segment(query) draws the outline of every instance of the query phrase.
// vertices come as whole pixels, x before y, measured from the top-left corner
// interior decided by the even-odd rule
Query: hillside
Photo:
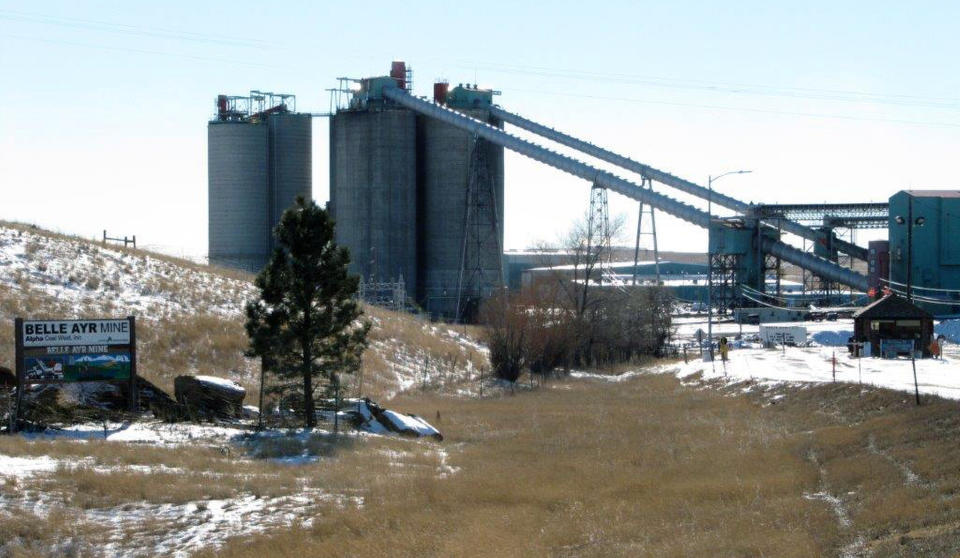
[[[247,341],[243,326],[243,304],[256,295],[251,275],[137,250],[133,250],[53,233],[27,225],[0,222],[0,323],[7,323],[7,334],[0,335],[0,365],[13,368],[14,350],[12,328],[13,318],[137,317],[139,374],[171,392],[173,379],[180,374],[201,374],[228,377],[248,389],[248,398],[258,390],[259,362],[242,357]],[[485,349],[464,328],[445,327],[369,306],[364,309],[373,323],[370,347],[365,355],[362,373],[350,378],[347,393],[385,400],[409,389],[452,391],[467,389],[486,362]]]

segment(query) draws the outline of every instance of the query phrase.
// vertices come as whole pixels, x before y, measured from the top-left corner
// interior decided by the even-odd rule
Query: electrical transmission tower
[[[606,188],[595,184],[591,187],[590,206],[588,215],[587,232],[586,261],[589,269],[595,265],[599,267],[600,275],[598,279],[602,282],[605,264],[609,264],[612,258],[611,241],[611,235],[609,219],[608,192]],[[587,282],[592,278],[586,277]]]
[[[646,206],[648,214],[647,224],[648,222],[648,232],[643,231],[645,204],[641,201],[639,204],[639,208],[634,260],[632,279],[632,285],[636,285],[637,281],[639,258],[641,239],[642,236],[650,236],[652,241],[652,250],[653,254],[656,282],[659,286],[661,280],[659,266],[659,257],[654,207],[648,204]],[[643,177],[641,185],[643,189],[652,191],[652,180]]]
[[[458,283],[457,310],[457,321],[470,320],[476,316],[481,301],[503,286],[502,252],[496,191],[485,151],[486,141],[474,135],[469,166],[460,272]]]

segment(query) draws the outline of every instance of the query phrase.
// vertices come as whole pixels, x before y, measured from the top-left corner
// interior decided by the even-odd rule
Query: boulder
[[[0,388],[6,388],[15,387],[17,382],[16,379],[16,375],[13,371],[6,367],[0,366]]]
[[[28,420],[41,424],[53,422],[82,422],[90,420],[109,419],[120,420],[128,416],[129,394],[129,382],[76,382],[49,384],[38,384],[25,387],[23,416]],[[156,416],[162,416],[177,405],[172,398],[158,387],[142,377],[137,377],[137,385],[140,411],[151,410]]]
[[[407,437],[429,437],[439,441],[443,441],[443,436],[440,431],[416,415],[401,413],[383,408],[369,399],[351,401],[351,406],[355,405],[355,409],[351,412],[355,414],[354,424],[362,430],[378,434],[394,434]]]
[[[245,389],[231,380],[209,376],[185,376],[177,376],[174,381],[175,397],[177,402],[185,407],[190,416],[196,418],[219,419],[232,419],[243,418],[243,401],[245,397]]]

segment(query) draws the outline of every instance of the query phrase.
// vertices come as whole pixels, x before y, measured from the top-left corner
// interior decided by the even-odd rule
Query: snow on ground
[[[704,380],[721,379],[731,383],[753,380],[798,383],[810,382],[817,383],[833,381],[832,357],[836,355],[836,381],[865,384],[908,392],[914,392],[913,366],[909,359],[851,358],[845,348],[825,347],[786,347],[785,350],[750,348],[731,351],[729,361],[725,364],[718,360],[712,363],[699,360],[660,367],[658,371],[672,373],[681,379],[701,372]],[[948,345],[943,359],[921,359],[916,361],[917,377],[920,392],[952,399],[960,399],[960,346]]]
[[[383,415],[400,429],[412,431],[422,437],[440,436],[440,432],[434,427],[422,419],[414,415],[409,415],[400,413],[390,410],[384,410]]]
[[[300,479],[303,486],[292,495],[273,497],[259,497],[249,493],[241,493],[232,498],[193,501],[182,504],[159,504],[144,502],[129,502],[117,507],[82,509],[68,508],[82,521],[106,527],[106,532],[96,548],[106,556],[187,556],[202,548],[217,547],[231,536],[256,533],[297,523],[308,526],[315,506],[322,502],[332,502],[340,506],[362,506],[363,500],[361,496],[332,494],[306,486],[306,479]],[[322,430],[269,431],[255,434],[247,429],[225,426],[147,422],[130,424],[110,423],[105,425],[90,423],[22,435],[30,439],[64,439],[82,443],[94,439],[161,446],[208,445],[218,447],[255,449],[261,441],[283,437],[307,442],[310,437],[330,434]],[[22,510],[44,517],[65,507],[60,497],[28,488],[24,483],[31,480],[41,481],[59,469],[85,467],[102,474],[123,471],[142,473],[181,473],[186,471],[163,465],[98,465],[90,458],[38,456],[24,457],[0,454],[0,485],[11,480],[19,490],[0,492],[0,515]],[[437,475],[444,476],[456,473],[457,468],[448,464],[446,450],[438,447],[426,451],[437,453]],[[317,461],[317,456],[294,456],[290,458],[270,458],[274,463],[297,464]],[[191,471],[210,477],[210,483],[223,473],[200,471]]]
[[[788,322],[780,324],[764,324],[768,325],[782,325],[807,327],[808,339],[821,344],[829,344],[825,341],[843,340],[840,344],[845,346],[848,338],[854,333],[853,319],[842,319],[833,321],[822,321]],[[742,332],[744,336],[752,336],[758,334],[760,326],[755,324],[739,324],[727,321],[719,322],[714,320],[713,327],[713,335],[715,340],[722,336],[732,340]],[[695,339],[696,331],[701,328],[705,335],[709,328],[706,317],[686,317],[674,319],[675,337],[679,339],[691,340]]]
[[[846,347],[849,340],[854,334],[852,326],[850,329],[830,330],[821,330],[809,335],[814,342],[821,346],[840,347]]]
[[[48,456],[30,457],[24,457],[12,456],[0,454],[0,478],[7,477],[11,477],[15,479],[21,479],[32,476],[38,473],[45,473],[55,471],[58,465],[58,461]]]
[[[32,292],[38,291],[60,303],[75,314],[82,313],[86,307],[101,308],[106,300],[112,302],[117,315],[149,316],[153,319],[196,313],[200,310],[227,317],[241,316],[244,302],[255,294],[252,282],[208,272],[199,267],[179,264],[147,253],[126,251],[80,239],[53,236],[0,225],[0,267],[4,272],[0,277],[0,284],[15,291]]]
[[[110,526],[110,532],[102,548],[106,556],[162,556],[185,557],[202,548],[219,546],[230,536],[255,534],[276,527],[288,526],[298,522],[309,527],[310,519],[305,517],[314,504],[334,498],[313,489],[296,495],[270,498],[260,498],[251,494],[229,499],[200,501],[177,505],[169,504],[155,505],[151,504],[127,505],[121,507],[88,510],[83,514],[85,519],[96,524]],[[137,539],[137,549],[129,548],[129,538]],[[162,529],[157,529],[157,523],[164,524]]]
[[[237,383],[229,379],[203,375],[198,375],[194,378],[201,382],[215,385],[227,390],[237,392],[245,392],[245,389]]]
[[[833,382],[832,356],[837,355],[836,380],[842,382],[861,383],[909,392],[914,392],[913,368],[909,359],[884,359],[869,357],[858,360],[849,356],[846,345],[854,330],[852,318],[834,321],[793,322],[785,325],[806,327],[811,346],[768,349],[749,343],[730,352],[730,360],[725,366],[718,360],[712,364],[696,358],[698,354],[687,349],[690,363],[660,367],[660,371],[673,373],[682,378],[702,371],[704,379],[726,379],[730,384],[750,379],[770,382]],[[923,359],[916,361],[919,392],[960,400],[960,347],[956,344],[960,339],[960,319],[938,323],[934,330],[954,342],[945,345],[943,360]],[[681,318],[675,322],[677,326],[676,337],[683,341],[692,341],[698,329],[708,330],[704,318]],[[713,330],[714,339],[724,336],[731,340],[739,334],[741,326],[735,322],[714,323]],[[744,338],[759,333],[759,326],[744,324],[742,328]]]
[[[960,320],[948,320],[940,322],[935,325],[935,334],[939,335],[943,335],[950,341],[956,343],[960,343]]]
[[[261,497],[251,494],[242,494],[234,498],[201,500],[179,504],[156,504],[144,502],[133,502],[114,507],[74,510],[79,520],[107,528],[96,544],[97,554],[109,557],[142,557],[161,556],[186,557],[203,548],[217,548],[231,536],[255,534],[273,528],[290,526],[296,523],[308,527],[311,522],[311,510],[319,503],[331,501],[341,506],[361,506],[364,501],[360,497],[327,494],[319,490],[306,487],[297,494],[277,497]],[[0,495],[0,509],[8,514],[21,510],[43,517],[63,508],[57,498],[47,498],[42,493],[37,495],[23,495],[19,497]],[[47,458],[52,464],[51,471],[64,464]],[[8,459],[0,456],[0,468]],[[36,463],[47,463],[43,460],[32,459]]]
[[[391,399],[400,393],[417,389],[443,390],[449,387],[458,387],[477,378],[479,371],[470,356],[473,351],[486,355],[489,351],[486,347],[467,336],[450,329],[443,330],[428,324],[423,326],[425,330],[450,343],[451,352],[443,358],[432,357],[425,349],[409,345],[395,338],[371,341],[370,348],[387,364],[387,369],[380,371],[380,380],[390,384],[390,389],[381,395],[384,400]]]
[[[644,371],[628,371],[618,375],[593,373],[582,371],[572,371],[568,374],[571,378],[580,379],[589,379],[615,383],[621,382],[634,377],[641,375]]]
[[[31,439],[105,440],[114,442],[141,443],[154,445],[173,446],[188,444],[220,445],[236,440],[249,431],[235,427],[206,424],[182,423],[167,423],[159,421],[139,421],[124,423],[82,423],[47,429],[37,433],[21,433],[25,437]]]
[[[202,548],[216,548],[231,536],[252,534],[295,524],[309,526],[317,504],[331,502],[342,507],[363,505],[363,497],[356,495],[332,494],[307,486],[307,479],[299,479],[301,486],[294,494],[274,497],[261,497],[248,493],[241,493],[232,498],[193,501],[181,504],[159,504],[140,501],[113,507],[84,509],[68,508],[78,520],[107,528],[96,548],[106,557],[187,556]],[[81,443],[94,439],[168,446],[205,444],[223,447],[255,448],[260,442],[280,437],[307,442],[311,437],[329,435],[326,431],[304,429],[256,433],[240,428],[190,424],[155,423],[123,424],[86,424],[22,435],[31,439],[66,439]],[[121,471],[144,473],[182,473],[187,471],[163,465],[97,465],[92,458],[37,456],[23,457],[0,454],[0,485],[11,480],[19,490],[0,492],[0,516],[25,511],[44,517],[65,508],[60,497],[32,489],[26,483],[32,480],[43,481],[44,477],[64,468],[86,467],[103,474]],[[447,448],[436,446],[425,449],[427,455],[436,454],[436,473],[440,478],[455,474],[460,469],[450,464]],[[316,461],[319,457],[295,455],[288,458],[270,458],[272,462],[295,465]],[[394,450],[392,457],[398,467],[423,466],[416,463],[403,463],[408,451]],[[189,471],[211,477],[210,483],[225,473]],[[370,435],[356,432],[356,436]],[[412,444],[417,442],[399,438]]]

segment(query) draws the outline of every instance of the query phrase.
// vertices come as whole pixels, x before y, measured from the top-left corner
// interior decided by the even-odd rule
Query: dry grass
[[[957,402],[927,396],[918,408],[911,394],[877,389],[861,389],[855,385],[829,384],[792,392],[776,409],[786,423],[806,432],[806,450],[818,460],[822,488],[841,499],[849,512],[851,523],[847,538],[852,542],[861,536],[864,548],[879,555],[955,555],[960,549],[960,448],[954,441],[960,425]]]
[[[366,498],[362,509],[322,509],[310,529],[300,528],[239,540],[221,552],[233,556],[277,555],[512,556],[807,556],[857,553],[879,556],[954,556],[960,548],[960,447],[952,440],[960,422],[956,403],[932,399],[919,409],[902,393],[845,386],[821,386],[791,390],[776,406],[764,399],[685,389],[670,377],[645,377],[622,383],[557,382],[511,397],[461,402],[427,394],[401,396],[395,405],[432,419],[439,414],[451,465],[461,469],[451,476],[438,476],[435,465],[406,469],[400,477],[354,468],[361,452],[346,454],[323,473],[326,484],[357,490]],[[836,497],[836,507],[817,495]],[[436,456],[420,454],[428,462]]]
[[[479,328],[475,326],[453,325],[442,323],[434,323],[406,314],[402,314],[364,304],[364,312],[374,323],[370,336],[371,347],[364,355],[362,374],[364,395],[384,400],[397,390],[397,383],[393,376],[392,369],[398,357],[417,368],[417,389],[432,391],[449,391],[479,376],[480,370],[489,367],[488,359],[485,353],[456,339],[461,336],[473,340],[479,339]],[[351,386],[355,387],[360,378],[353,378]]]
[[[0,510],[0,557],[8,558],[36,558],[52,556],[66,557],[97,556],[97,535],[103,530],[96,526],[78,521],[77,515],[62,508],[57,508],[42,517],[22,510]]]
[[[836,555],[849,551],[877,555],[951,555],[960,549],[959,448],[952,440],[960,421],[956,403],[931,399],[918,409],[904,393],[830,385],[791,390],[773,406],[767,398],[687,388],[669,376],[647,376],[617,383],[566,380],[549,382],[538,389],[479,400],[460,400],[420,391],[398,397],[393,406],[436,422],[447,438],[442,444],[385,438],[281,437],[260,446],[254,454],[263,457],[320,455],[319,462],[294,467],[271,460],[228,458],[214,448],[145,448],[93,441],[84,444],[0,439],[0,453],[84,459],[80,467],[64,467],[42,481],[74,509],[122,505],[139,501],[175,503],[258,492],[266,496],[292,494],[308,489],[363,497],[363,507],[318,501],[310,527],[295,527],[237,539],[200,555],[259,556],[393,555],[398,556],[662,556],[736,555],[797,556]],[[123,468],[143,464],[182,469],[148,475]],[[0,493],[38,486],[30,483],[0,489]],[[836,497],[839,509],[823,498],[817,494]],[[0,529],[16,529],[0,520]]]
[[[540,390],[503,398],[463,402],[437,397],[400,398],[397,405],[432,419],[438,411],[451,453],[448,464],[462,469],[451,476],[439,476],[433,467],[416,468],[397,479],[354,472],[354,479],[328,477],[328,482],[362,490],[366,500],[363,509],[329,510],[315,517],[313,527],[240,542],[223,551],[229,555],[395,555],[399,556],[534,555],[754,555],[807,556],[821,554],[836,543],[838,530],[833,515],[819,503],[802,499],[802,493],[817,489],[817,471],[799,452],[794,439],[749,401],[680,389],[671,377],[648,377],[617,385],[576,382],[553,383]]]
[[[143,376],[169,393],[173,394],[173,381],[176,376],[186,374],[199,375],[227,376],[244,386],[250,394],[255,394],[259,388],[259,360],[244,358],[248,342],[242,319],[205,314],[138,322],[138,368]]]

